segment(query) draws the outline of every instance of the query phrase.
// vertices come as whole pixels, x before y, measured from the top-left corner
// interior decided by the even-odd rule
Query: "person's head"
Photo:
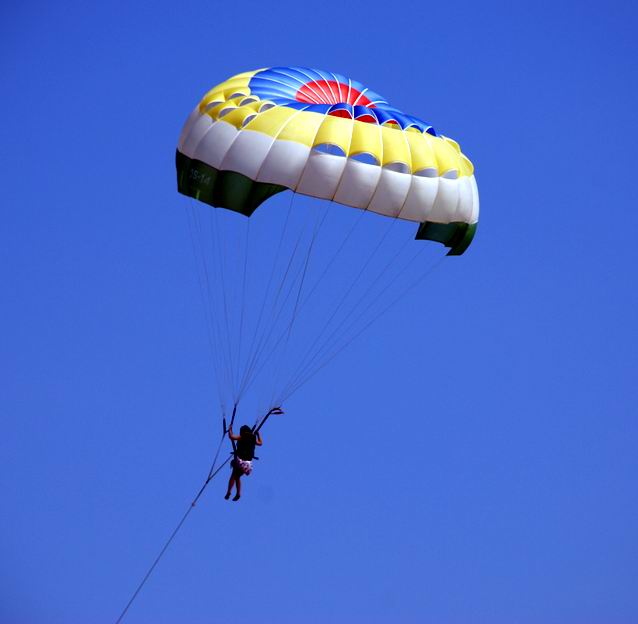
[[[250,427],[247,425],[242,425],[240,429],[240,436],[245,437],[252,435],[252,431]]]

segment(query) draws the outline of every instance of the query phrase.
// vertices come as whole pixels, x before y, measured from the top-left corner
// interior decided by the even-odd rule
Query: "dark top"
[[[256,443],[256,437],[252,434],[247,435],[242,435],[241,437],[237,442],[236,450],[236,454],[238,458],[245,461],[249,461],[253,460],[254,456],[255,449]]]

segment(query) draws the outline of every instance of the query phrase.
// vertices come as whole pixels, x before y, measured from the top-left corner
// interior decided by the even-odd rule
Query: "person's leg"
[[[230,497],[232,490],[232,489],[235,484],[235,470],[233,469],[230,476],[228,484],[227,492],[224,499],[228,500]]]
[[[236,501],[240,499],[241,493],[241,474],[238,474],[236,478],[236,494],[234,498],[233,497],[233,501]]]

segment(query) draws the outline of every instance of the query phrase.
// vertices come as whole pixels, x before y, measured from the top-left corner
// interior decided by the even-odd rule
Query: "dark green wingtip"
[[[456,222],[445,224],[430,222],[421,222],[415,238],[418,240],[429,240],[442,243],[451,250],[446,255],[451,256],[462,255],[469,246],[473,239],[477,228],[477,223],[469,224],[462,222]]]
[[[284,186],[273,184],[257,182],[239,173],[228,171],[221,171],[198,160],[189,158],[177,150],[176,155],[177,183],[179,192],[215,207],[226,208],[250,217],[259,205],[267,199],[277,193],[286,190]]]

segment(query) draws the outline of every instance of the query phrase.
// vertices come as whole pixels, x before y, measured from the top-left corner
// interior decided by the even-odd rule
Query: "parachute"
[[[238,403],[259,374],[270,369],[271,379],[263,388],[271,395],[264,410],[285,400],[335,356],[415,283],[409,272],[420,267],[421,241],[442,242],[449,255],[462,255],[472,241],[478,223],[479,201],[473,166],[455,141],[437,132],[430,124],[394,108],[380,95],[341,74],[300,67],[276,67],[237,74],[208,91],[187,119],[178,142],[176,157],[178,191],[194,200],[187,210],[207,319],[221,405],[225,412]],[[287,190],[292,191],[290,202],[272,200],[258,211],[262,203]],[[288,348],[297,341],[294,330],[306,343],[293,358]],[[327,224],[331,205],[338,205],[335,225]],[[303,328],[302,311],[310,318]]]
[[[461,255],[471,243],[478,223],[479,201],[473,166],[455,141],[436,132],[430,124],[390,106],[386,99],[355,81],[335,73],[299,67],[277,67],[238,74],[210,90],[188,117],[179,139],[176,156],[178,191],[191,198],[186,211],[196,261],[224,429],[207,477],[117,620],[121,621],[207,487],[231,458],[217,464],[223,442],[248,394],[255,403],[249,411],[258,416],[252,431],[259,431],[271,414],[282,413],[278,407],[423,280],[443,260],[424,261],[426,249],[441,247],[421,243],[428,240],[442,243],[451,255]],[[427,312],[415,308],[395,314],[388,325],[390,331],[407,316]],[[290,189],[290,201],[276,201],[275,195]],[[267,208],[256,209],[270,197]],[[332,210],[332,206],[357,208]]]

